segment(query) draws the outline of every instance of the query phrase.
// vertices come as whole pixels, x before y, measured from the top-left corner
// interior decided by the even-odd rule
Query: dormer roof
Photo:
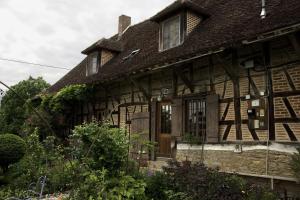
[[[192,11],[201,16],[205,17],[209,17],[210,15],[205,9],[196,4],[189,0],[177,0],[172,4],[152,17],[150,20],[155,22],[159,22],[169,17],[170,17],[180,11],[186,9]]]
[[[107,50],[114,52],[121,52],[123,50],[122,43],[119,41],[111,39],[107,39],[103,38],[101,39],[86,49],[82,51],[82,53],[87,55],[93,52],[93,51],[102,50],[102,49]]]

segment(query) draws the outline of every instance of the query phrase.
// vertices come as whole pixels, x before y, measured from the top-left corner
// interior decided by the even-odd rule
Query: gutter
[[[281,36],[295,32],[300,29],[300,23],[290,26],[278,29],[275,30],[270,32],[264,33],[260,35],[255,38],[248,40],[244,40],[243,39],[242,44],[246,44],[246,45],[255,43],[260,42],[261,42],[275,38]]]

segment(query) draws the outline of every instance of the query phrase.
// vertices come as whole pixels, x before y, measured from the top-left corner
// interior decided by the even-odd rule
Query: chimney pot
[[[119,38],[123,33],[131,24],[131,17],[125,15],[121,15],[120,17],[119,15],[119,28],[118,26]]]

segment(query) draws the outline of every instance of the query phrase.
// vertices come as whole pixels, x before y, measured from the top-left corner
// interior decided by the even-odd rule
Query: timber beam
[[[236,49],[233,49],[230,51],[231,55],[231,64],[229,64],[225,61],[228,59],[221,59],[220,56],[218,57],[220,62],[221,62],[223,67],[225,71],[232,81],[233,83],[233,90],[234,98],[233,96],[234,105],[235,119],[236,139],[238,140],[242,140],[242,131],[241,126],[242,122],[241,117],[240,88],[239,78],[240,74],[240,67],[238,59],[238,54]]]
[[[297,33],[293,33],[295,34],[292,34],[288,36],[289,40],[293,47],[296,52],[297,56],[300,57],[300,42],[299,33],[297,36]]]
[[[177,68],[176,70],[175,68],[175,73],[176,73],[178,77],[181,77],[179,78],[183,81],[184,85],[188,87],[191,93],[194,93],[194,86],[191,80],[185,76],[184,71],[183,73],[183,68]]]
[[[148,101],[151,101],[151,96],[148,91],[144,88],[138,80],[131,78],[133,77],[128,77],[128,79],[135,87],[139,89],[139,90]]]

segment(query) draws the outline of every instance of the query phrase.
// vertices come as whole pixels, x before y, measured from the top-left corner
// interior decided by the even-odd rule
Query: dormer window
[[[97,73],[98,71],[99,56],[98,52],[96,53],[92,53],[94,54],[89,55],[87,64],[86,73],[87,76],[93,75]]]
[[[162,22],[161,25],[160,50],[163,51],[177,46],[180,45],[183,40],[182,35],[181,21],[181,17],[182,16],[178,15],[174,17],[173,17]]]
[[[178,0],[151,18],[150,20],[159,24],[160,25],[159,38],[159,51],[164,51],[178,46],[182,44],[187,37],[196,29],[201,22],[210,16],[205,10],[196,3],[190,0]]]

